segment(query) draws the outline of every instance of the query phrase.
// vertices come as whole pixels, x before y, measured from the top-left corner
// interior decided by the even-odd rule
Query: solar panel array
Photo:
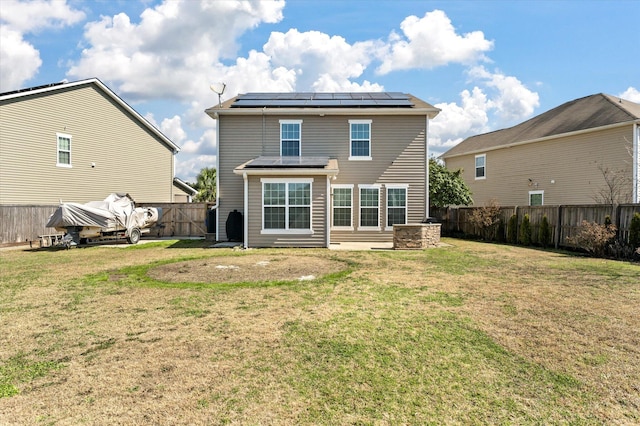
[[[236,99],[231,106],[233,108],[253,108],[272,107],[276,108],[287,107],[411,107],[414,105],[406,94],[399,92],[352,92],[330,93],[296,92],[289,93],[251,93],[238,95]]]
[[[291,156],[275,157],[263,156],[255,159],[245,165],[245,168],[285,168],[283,167],[292,168],[322,168],[327,166],[329,162],[329,157],[299,157]]]

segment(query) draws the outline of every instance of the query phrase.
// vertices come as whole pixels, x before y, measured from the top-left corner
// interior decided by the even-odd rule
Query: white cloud
[[[425,14],[423,18],[412,16],[407,17],[401,24],[403,36],[393,32],[389,38],[388,52],[382,59],[382,63],[378,69],[379,73],[386,74],[392,71],[414,68],[421,68],[428,69],[453,63],[469,64],[488,59],[483,54],[493,48],[493,41],[486,40],[482,31],[476,31],[459,35],[444,12],[439,9]]]
[[[640,103],[640,90],[637,89],[633,87],[629,87],[629,88],[617,96],[623,99],[631,101],[631,102]]]
[[[39,52],[33,45],[24,39],[24,34],[33,33],[49,28],[60,28],[76,24],[85,18],[84,12],[73,9],[63,1],[40,1],[20,2],[13,0],[3,0],[0,10],[0,91],[7,91],[21,88],[25,82],[34,77],[42,64]]]
[[[198,156],[193,156],[181,160],[177,163],[175,176],[180,178],[188,182],[194,182],[201,169],[205,167],[215,167],[216,161],[216,155],[200,155]]]

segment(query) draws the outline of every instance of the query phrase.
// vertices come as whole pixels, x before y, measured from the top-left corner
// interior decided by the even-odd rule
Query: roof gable
[[[600,93],[570,101],[515,126],[508,128],[470,137],[443,154],[442,158],[451,157],[498,147],[579,131],[628,122],[640,119],[640,105],[629,101]]]
[[[105,94],[121,106],[139,122],[161,140],[161,142],[169,148],[175,155],[181,149],[159,130],[137,112],[112,91],[97,78],[89,79],[65,83],[55,83],[8,92],[0,94],[0,101],[24,98],[26,99],[31,96],[39,94],[54,94],[58,91],[71,88],[92,85]]]

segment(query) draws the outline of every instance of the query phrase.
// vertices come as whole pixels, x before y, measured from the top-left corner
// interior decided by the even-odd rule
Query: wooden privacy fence
[[[629,227],[634,214],[640,212],[640,204],[622,204],[617,206],[605,205],[572,205],[500,207],[500,225],[496,227],[495,239],[499,241],[507,241],[507,225],[511,216],[515,214],[517,218],[517,223],[519,227],[525,215],[528,213],[532,231],[532,244],[539,244],[539,228],[543,217],[546,216],[550,226],[551,234],[551,240],[556,248],[561,247],[571,247],[566,238],[575,235],[583,220],[604,225],[607,215],[618,230],[618,237],[622,243],[627,243],[629,239]],[[438,208],[432,207],[430,212],[432,216],[442,223],[442,232],[446,235],[464,234],[469,235],[480,235],[480,230],[468,219],[473,211],[482,207],[456,207]]]
[[[59,205],[0,205],[0,244],[24,243],[32,241],[37,241],[39,236],[58,233],[55,229],[45,227],[50,215],[57,209]],[[154,230],[153,236],[202,237],[207,233],[207,222],[211,222],[210,208],[214,205],[210,203],[135,203],[139,207],[161,207],[163,212],[160,231]]]

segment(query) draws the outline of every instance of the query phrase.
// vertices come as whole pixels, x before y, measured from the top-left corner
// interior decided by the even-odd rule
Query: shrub
[[[518,232],[517,221],[517,215],[513,214],[510,218],[508,222],[507,229],[507,242],[513,244],[517,243]]]
[[[544,248],[548,247],[551,242],[551,230],[548,219],[546,215],[544,215],[541,222],[539,230],[539,241]]]
[[[635,213],[631,221],[629,229],[629,245],[634,248],[638,248],[640,251],[640,213]]]
[[[590,222],[583,220],[575,236],[567,237],[567,241],[571,244],[586,251],[592,255],[600,257],[603,256],[607,244],[615,237],[617,229],[614,225],[601,225],[595,222]]]
[[[481,237],[485,240],[492,240],[495,236],[497,227],[500,222],[500,207],[496,200],[491,200],[488,205],[478,208],[474,208],[469,217],[469,221],[478,229]]]
[[[531,245],[532,239],[532,231],[529,216],[528,214],[525,214],[522,223],[520,227],[519,238],[519,242],[524,245]]]

